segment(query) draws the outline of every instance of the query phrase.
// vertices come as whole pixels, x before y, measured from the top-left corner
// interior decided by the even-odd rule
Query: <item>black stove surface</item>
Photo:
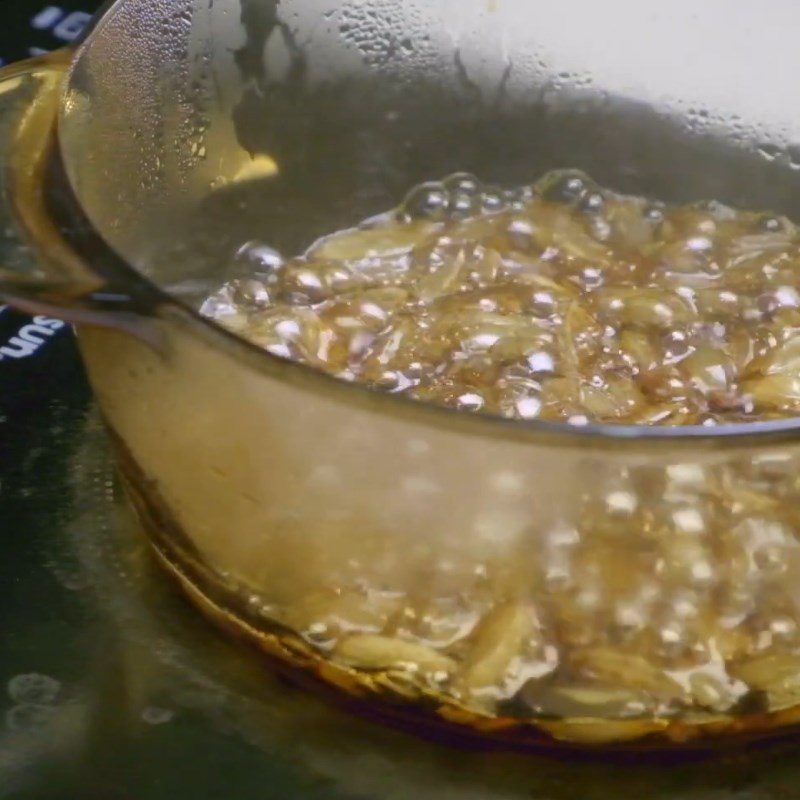
[[[349,717],[269,676],[260,663],[214,633],[154,567],[122,501],[68,325],[35,343],[18,336],[29,320],[11,309],[1,308],[0,325],[0,800],[206,800],[525,800],[800,800],[800,769],[797,744],[727,753],[703,762],[664,764],[625,762],[566,763],[544,758],[452,750]],[[86,0],[48,4],[35,0],[5,0],[0,6],[0,57],[7,62],[59,46],[76,36],[98,3]]]
[[[66,387],[77,402],[84,402],[87,395],[85,383],[70,329],[66,325],[48,336],[38,333],[25,339],[18,335],[31,321],[28,317],[0,304],[0,442],[6,442],[11,437],[20,417],[38,413],[57,391]],[[0,65],[40,54],[68,44],[78,36],[91,18],[92,12],[101,4],[101,0],[67,0],[58,4],[43,3],[39,0],[6,0],[0,6]]]

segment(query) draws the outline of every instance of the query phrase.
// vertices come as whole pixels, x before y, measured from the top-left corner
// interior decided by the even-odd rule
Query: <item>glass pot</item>
[[[800,114],[793,102],[800,6],[781,0],[731,8],[724,0],[649,5],[628,0],[552,4],[527,0],[342,1],[302,0],[130,0],[111,5],[78,48],[15,66],[2,72],[0,142],[3,158],[0,292],[4,300],[36,314],[30,337],[54,315],[77,324],[80,348],[130,496],[163,563],[209,616],[254,642],[288,668],[357,698],[384,714],[524,744],[670,744],[781,730],[800,721],[800,442],[796,420],[715,428],[575,427],[462,414],[353,386],[257,349],[196,313],[203,298],[225,280],[271,269],[272,249],[294,254],[317,237],[392,206],[413,183],[463,169],[511,186],[558,167],[578,167],[616,189],[678,201],[705,198],[797,216]]]

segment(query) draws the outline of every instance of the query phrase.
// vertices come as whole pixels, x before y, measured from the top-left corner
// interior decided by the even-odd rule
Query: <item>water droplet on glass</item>
[[[143,721],[150,725],[161,725],[170,722],[174,717],[174,711],[156,706],[149,706],[142,710],[141,717]]]
[[[45,727],[56,713],[56,708],[48,705],[26,704],[20,704],[9,709],[6,713],[5,717],[6,725],[9,730],[17,732],[37,729]]]
[[[48,704],[54,702],[61,688],[60,682],[46,675],[37,673],[18,674],[8,681],[8,694],[11,699],[18,703]]]

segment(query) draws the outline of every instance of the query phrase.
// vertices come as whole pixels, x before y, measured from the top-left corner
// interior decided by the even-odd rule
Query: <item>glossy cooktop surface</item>
[[[725,752],[699,761],[595,758],[579,762],[534,756],[458,750],[353,718],[273,677],[255,655],[226,640],[197,615],[156,568],[143,539],[124,506],[68,326],[31,338],[27,318],[0,306],[0,718],[0,799],[137,800],[228,798],[239,800],[328,800],[354,798],[372,800],[582,800],[795,800],[800,798],[800,742]],[[62,45],[78,34],[96,4],[88,0],[50,5],[34,0],[7,0],[0,12],[0,58],[9,61]]]

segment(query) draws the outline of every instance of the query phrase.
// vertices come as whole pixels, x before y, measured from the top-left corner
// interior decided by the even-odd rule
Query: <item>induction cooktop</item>
[[[680,800],[800,800],[800,744],[791,743],[724,752],[700,760],[624,760],[599,757],[579,761],[451,748],[351,717],[271,676],[256,655],[225,640],[192,610],[152,562],[144,540],[123,502],[69,327],[51,326],[49,335],[27,328],[31,320],[6,307],[0,311],[0,799],[105,800],[330,800],[350,798],[369,800]],[[98,3],[82,0],[49,5],[36,0],[6,0],[0,7],[0,59],[7,62],[68,43],[78,35]]]

